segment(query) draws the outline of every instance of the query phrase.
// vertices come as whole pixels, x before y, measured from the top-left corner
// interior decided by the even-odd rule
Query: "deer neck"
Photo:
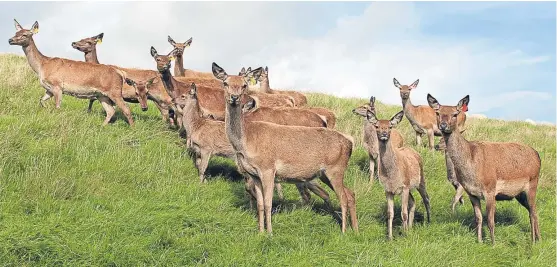
[[[456,168],[463,166],[466,161],[471,158],[471,153],[469,143],[462,135],[458,129],[456,129],[450,134],[443,133],[443,137],[446,146],[445,150],[448,157],[449,156],[453,162]]]
[[[174,76],[179,77],[184,77],[185,75],[185,70],[183,66],[183,55],[178,55],[180,56],[176,56],[176,58],[174,68]]]
[[[263,79],[260,84],[260,91],[262,91],[266,93],[271,93],[270,85],[269,83],[269,79],[268,77],[264,79]]]
[[[32,37],[28,45],[22,47],[27,59],[29,64],[33,70],[37,73],[39,73],[46,57],[43,55],[41,53],[36,46]]]
[[[162,82],[166,90],[174,102],[174,100],[176,97],[176,81],[172,76],[172,75],[169,70],[165,70],[165,71],[160,73],[161,79]]]
[[[412,103],[409,97],[408,99],[404,100],[402,100],[402,102],[404,114],[412,124],[417,124],[416,119],[415,121],[414,115],[416,111],[416,108]]]
[[[242,109],[241,105],[232,106],[227,100],[226,105],[226,111],[225,118],[226,132],[230,142],[236,152],[245,153],[246,149],[245,144],[246,144],[245,131],[245,127],[244,122],[242,118]]]
[[[90,52],[85,53],[85,62],[100,64],[99,63],[97,56],[96,48],[95,48]]]
[[[391,137],[387,141],[383,141],[379,140],[379,144],[380,164],[380,173],[384,174],[388,177],[390,177],[398,171],[397,164],[397,160],[396,153],[392,147]]]
[[[183,110],[183,123],[185,130],[186,128],[186,133],[191,134],[192,132],[202,120],[202,114],[200,109],[198,100],[196,99],[189,99]]]

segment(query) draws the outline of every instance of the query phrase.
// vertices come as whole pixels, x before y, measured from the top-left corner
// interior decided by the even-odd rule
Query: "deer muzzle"
[[[14,39],[12,38],[9,39],[9,44],[12,45],[14,44]]]

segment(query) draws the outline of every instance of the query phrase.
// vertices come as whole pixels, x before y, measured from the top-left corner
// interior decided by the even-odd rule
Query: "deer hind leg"
[[[456,173],[454,169],[454,165],[451,160],[449,156],[448,156],[445,151],[445,157],[447,173],[447,180],[452,184],[456,191],[456,192],[451,203],[452,212],[454,213],[457,202],[460,202],[460,204],[463,204],[463,198],[462,198],[464,190],[462,186],[458,183],[456,176]]]
[[[532,242],[540,241],[541,239],[538,222],[538,218],[537,216],[535,198],[536,200],[536,196],[537,180],[534,186],[532,184],[535,183],[531,181],[531,183],[528,193],[524,192],[518,195],[516,198],[519,202],[523,206],[528,210],[530,219],[531,231],[531,238]]]
[[[254,189],[257,206],[258,216],[258,220],[259,232],[264,232],[264,224],[265,218],[264,211],[265,213],[264,206],[264,200],[262,184],[260,179],[255,177],[251,176],[251,180],[253,181],[254,185]]]
[[[297,188],[302,199],[302,201],[304,205],[308,205],[310,201],[311,197],[311,196],[307,190],[306,191],[306,187],[304,183],[296,183],[295,185]]]
[[[108,97],[104,96],[100,97],[98,99],[106,113],[106,117],[102,125],[102,126],[106,126],[110,121],[114,115],[115,114],[115,110],[113,106],[112,107],[112,102]]]
[[[401,212],[402,224],[403,232],[406,233],[408,229],[408,214],[409,190],[408,188],[404,188],[401,195]]]
[[[427,224],[428,223],[430,223],[430,212],[431,214],[430,200],[428,194],[426,190],[426,187],[424,182],[422,182],[418,188],[418,191],[420,195],[422,198],[423,203],[426,209]]]
[[[46,91],[42,98],[40,99],[39,103],[41,107],[46,108],[46,106],[45,102],[53,96],[53,93],[49,92],[51,91]]]
[[[492,245],[495,245],[495,237],[494,233],[495,223],[494,221],[495,217],[496,204],[495,195],[489,195],[487,196],[486,197],[486,209],[488,224],[488,228],[489,228]]]
[[[343,181],[343,171],[333,170],[326,170],[325,175],[337,196],[340,203],[341,211],[341,229],[342,233],[345,233],[346,229],[347,202],[347,199],[345,193]]]
[[[255,184],[252,178],[248,175],[244,175],[245,187],[245,191],[247,192],[249,200],[249,204],[250,210],[253,209],[253,203],[256,199]]]
[[[477,233],[477,241],[481,243],[482,241],[482,216],[480,199],[479,198],[475,196],[469,195],[470,200],[472,204],[474,210],[476,225],[478,226],[476,227]]]
[[[328,209],[332,209],[332,205],[330,202],[330,197],[328,193],[314,180],[305,183],[306,187],[312,192],[317,195],[323,200],[325,204]]]
[[[435,151],[434,144],[434,133],[433,129],[429,129],[428,131],[427,129],[427,133],[428,139],[429,149],[433,151],[434,149]]]
[[[278,198],[280,202],[284,201],[284,196],[282,188],[282,185],[279,183],[275,183],[275,185],[274,185],[277,192]],[[274,180],[274,177],[273,178]]]
[[[349,189],[345,187],[344,189],[346,197],[347,197],[347,203],[351,220],[351,225],[353,230],[357,233],[359,230],[358,222],[356,212],[356,207],[355,194]]]
[[[373,185],[374,179],[376,175],[376,169],[378,169],[378,160],[379,160],[378,156],[374,157],[372,156],[374,155],[370,155],[369,167],[370,177],[369,179],[370,187]]]
[[[408,228],[411,229],[413,225],[414,218],[415,212],[415,202],[414,197],[413,197],[411,192],[409,192],[408,205]]]
[[[95,100],[96,100],[94,97],[93,99],[89,99],[88,110],[87,108],[87,113],[90,113],[92,111],[92,107]]]
[[[392,240],[393,235],[392,234],[392,227],[394,215],[394,194],[388,192],[384,192],[386,193],[387,205],[387,225],[388,239],[391,240]]]
[[[134,122],[132,116],[131,117],[131,112],[129,108],[121,96],[117,97],[114,97],[110,99],[114,101],[114,102],[121,110],[126,118],[130,126],[134,127]]]
[[[421,136],[422,138],[422,134],[418,132],[415,132],[416,138],[416,143],[418,147],[420,147],[422,143]]]
[[[462,185],[458,184],[455,195],[452,201],[452,211],[454,214],[456,205],[458,203],[462,204],[463,203],[463,199],[464,189]]]

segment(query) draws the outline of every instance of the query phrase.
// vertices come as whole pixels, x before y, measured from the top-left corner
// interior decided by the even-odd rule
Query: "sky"
[[[153,45],[161,55],[173,49],[167,41],[168,34],[179,43],[193,37],[192,45],[184,51],[184,66],[189,69],[211,72],[211,62],[216,62],[230,74],[235,74],[243,67],[269,66],[270,88],[326,93],[342,97],[358,97],[367,99],[372,95],[384,103],[401,105],[400,95],[392,81],[394,76],[403,84],[409,84],[420,78],[419,86],[410,94],[413,105],[427,104],[426,97],[429,92],[442,104],[454,105],[466,95],[470,95],[469,113],[507,120],[531,120],[556,124],[556,2],[93,2],[0,2],[1,34],[6,40],[0,43],[0,52],[23,54],[21,47],[7,45],[7,40],[15,34],[12,18],[16,18],[24,28],[29,28],[37,20],[41,29],[34,37],[39,50],[47,56],[83,60],[83,54],[71,47],[71,42],[104,33],[103,43],[97,46],[99,62],[126,67],[155,69],[156,65],[149,51]]]

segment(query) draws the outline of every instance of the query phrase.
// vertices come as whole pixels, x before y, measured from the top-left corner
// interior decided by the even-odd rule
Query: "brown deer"
[[[434,150],[434,136],[441,136],[440,143],[444,143],[442,134],[437,125],[435,111],[428,106],[424,105],[414,106],[411,101],[410,96],[411,90],[415,89],[418,85],[419,79],[410,85],[401,85],[396,78],[393,78],[393,82],[395,87],[399,88],[404,112],[405,115],[415,131],[417,145],[421,146],[421,136],[426,133],[428,137],[429,149]],[[457,202],[463,203],[462,194],[463,196],[463,188],[458,184],[450,157],[445,157],[446,161],[447,177],[448,181],[452,184],[456,191],[456,192],[451,204],[453,213]],[[466,120],[466,116],[465,112],[459,114],[457,119],[461,133],[465,131],[464,126]],[[467,111],[467,104],[466,104],[463,111]]]
[[[350,215],[352,228],[357,232],[358,228],[355,199],[354,193],[344,185],[344,175],[353,147],[353,139],[349,136],[327,128],[279,125],[262,121],[246,122],[242,119],[242,109],[241,100],[246,94],[248,80],[252,78],[257,79],[261,72],[261,68],[256,69],[244,76],[230,76],[219,66],[213,62],[212,71],[216,78],[222,81],[225,90],[226,112],[226,133],[237,155],[237,165],[254,181],[258,213],[259,231],[263,233],[266,224],[267,233],[272,233],[271,216],[273,189],[275,181],[294,182],[308,181],[313,180],[317,176],[335,192],[340,203],[342,216],[342,233],[346,231],[346,217],[348,209]]]
[[[150,89],[152,85],[154,80],[159,77],[154,77],[146,81],[135,81],[129,78],[125,78],[127,85],[131,86],[135,89],[137,100],[138,101],[140,105],[142,110],[144,111],[148,110],[148,107],[147,102],[149,89]]]
[[[270,88],[269,77],[269,71],[267,66],[266,66],[261,75],[259,79],[257,80],[260,84],[258,91],[270,94],[282,94],[287,95],[293,98],[295,106],[301,107],[307,105],[307,99],[305,95],[301,93],[295,91],[275,90],[274,90]]]
[[[183,61],[183,54],[184,50],[190,46],[192,42],[192,37],[185,42],[181,43],[176,42],[168,35],[168,42],[173,46],[175,50],[175,55],[174,76],[175,78],[184,77],[194,78],[209,79],[214,79],[212,73],[208,72],[203,72],[186,69],[184,69]]]
[[[132,68],[124,68],[112,65],[108,65],[125,73],[126,78],[137,81],[147,81],[154,77],[157,79],[150,81],[147,98],[152,100],[160,111],[164,121],[170,121],[170,125],[174,125],[174,110],[170,108],[172,104],[170,96],[167,93],[160,79],[157,71],[136,69]],[[72,42],[72,47],[77,50],[83,52],[85,56],[85,62],[95,63],[99,64],[96,46],[101,43],[104,35],[103,33],[98,35],[80,40],[76,42]],[[138,92],[129,83],[123,87],[122,92],[125,101],[131,103],[138,103]],[[90,112],[92,108],[93,102],[97,99],[90,99],[89,105],[87,111]],[[146,112],[147,108],[141,108]]]
[[[214,155],[229,158],[235,160],[236,154],[229,141],[225,131],[225,123],[203,117],[201,111],[197,97],[197,86],[192,82],[189,92],[184,93],[176,100],[176,104],[179,110],[182,110],[183,117],[180,121],[184,124],[185,131],[189,136],[190,143],[187,147],[195,153],[195,165],[197,169],[202,183],[206,182],[205,174],[210,158]],[[310,196],[308,190],[310,190],[322,198],[329,207],[329,194],[315,182],[301,182],[296,184],[305,204],[309,203]],[[252,197],[250,200],[250,206],[254,195],[254,190],[252,181],[248,181],[246,188]],[[280,200],[283,200],[282,188],[277,182],[276,189]]]
[[[507,142],[491,142],[469,141],[464,138],[459,130],[458,116],[469,102],[469,95],[461,99],[456,106],[443,106],[429,93],[427,97],[430,108],[435,109],[437,124],[443,134],[446,145],[446,156],[451,158],[458,181],[467,193],[471,201],[474,210],[477,227],[477,240],[482,243],[482,216],[480,199],[485,199],[489,230],[492,244],[496,244],[494,235],[496,200],[510,200],[515,199],[529,211],[532,243],[541,239],[536,208],[536,194],[541,165],[541,160],[538,152],[531,147],[523,144]]]
[[[45,102],[53,96],[58,110],[61,105],[62,95],[67,94],[78,98],[85,99],[97,98],[101,102],[103,107],[106,112],[106,117],[102,125],[104,126],[108,124],[115,113],[113,104],[116,104],[123,112],[130,126],[134,126],[134,122],[129,107],[126,105],[122,96],[122,88],[124,84],[124,74],[120,71],[108,66],[65,59],[61,58],[44,56],[37,48],[33,39],[33,35],[38,33],[39,27],[38,21],[34,23],[30,30],[25,29],[14,19],[16,31],[15,36],[9,39],[9,44],[21,46],[27,58],[29,64],[38,76],[40,83],[46,91],[45,95],[40,99],[40,105],[45,107]]]
[[[260,107],[258,103],[259,101],[258,96],[248,96],[249,100],[244,104],[243,113],[244,120],[248,122],[253,121],[264,121],[282,125],[302,126],[313,127],[327,127],[326,121],[320,116],[313,112],[304,109],[277,107]]]
[[[374,177],[378,176],[379,166],[379,141],[378,141],[376,128],[374,124],[370,122],[371,117],[372,119],[372,114],[376,114],[375,101],[375,97],[372,96],[369,102],[354,109],[351,111],[355,114],[364,117],[363,134],[364,148],[368,153],[370,160],[369,164],[370,178],[370,185],[372,185]],[[391,131],[390,137],[391,141],[395,148],[401,148],[404,144],[402,136],[394,127]]]
[[[384,188],[387,200],[388,218],[388,239],[392,240],[392,225],[394,214],[394,196],[401,194],[401,212],[403,231],[405,232],[412,227],[414,218],[415,208],[415,202],[410,190],[417,189],[422,198],[427,214],[427,222],[430,223],[430,201],[426,189],[426,184],[423,169],[423,163],[419,154],[411,148],[407,147],[396,148],[391,139],[392,129],[403,119],[404,113],[401,111],[388,120],[377,120],[375,113],[370,113],[370,121],[376,128],[379,141],[380,166],[379,179]]]

